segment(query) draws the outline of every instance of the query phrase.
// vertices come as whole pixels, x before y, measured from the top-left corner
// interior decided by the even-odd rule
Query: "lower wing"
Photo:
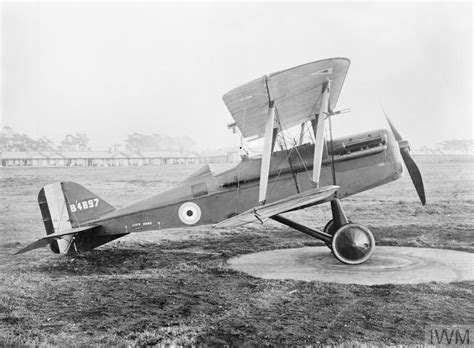
[[[258,222],[262,223],[269,218],[275,215],[296,210],[323,203],[335,197],[335,193],[339,188],[339,186],[325,186],[323,187],[315,188],[262,206],[255,207],[221,222],[213,226],[219,228],[235,227],[251,223]]]

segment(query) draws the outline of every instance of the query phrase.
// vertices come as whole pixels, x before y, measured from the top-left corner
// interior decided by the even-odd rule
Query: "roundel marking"
[[[180,207],[178,213],[178,215],[181,221],[186,224],[191,225],[195,224],[200,220],[201,216],[201,210],[199,206],[195,203],[193,202],[184,202]]]

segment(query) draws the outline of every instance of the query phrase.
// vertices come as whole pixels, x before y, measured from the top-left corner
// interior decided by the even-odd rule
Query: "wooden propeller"
[[[416,163],[410,153],[410,147],[408,142],[402,138],[400,134],[394,126],[381,105],[382,110],[390,126],[391,130],[395,137],[399,145],[401,155],[405,164],[412,181],[422,204],[422,205],[426,205],[426,199],[423,182],[422,178],[421,173]]]

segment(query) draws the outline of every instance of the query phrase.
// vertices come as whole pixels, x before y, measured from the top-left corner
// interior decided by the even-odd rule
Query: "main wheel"
[[[323,230],[326,233],[332,235],[336,232],[336,229],[334,224],[334,220],[332,219],[328,221]],[[348,222],[351,223],[350,219]]]
[[[333,235],[335,231],[334,222],[334,220],[332,219],[328,221],[323,230],[324,232],[328,234]]]
[[[340,262],[353,265],[361,264],[370,258],[373,252],[375,246],[375,242],[372,232],[366,227],[352,222],[341,227],[335,232],[331,241],[331,248],[334,255]]]

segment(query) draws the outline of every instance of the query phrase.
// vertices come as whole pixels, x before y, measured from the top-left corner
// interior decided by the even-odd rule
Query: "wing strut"
[[[313,162],[313,175],[312,179],[316,187],[319,187],[319,183],[320,177],[322,160],[324,151],[324,146],[325,140],[324,135],[325,123],[325,119],[329,113],[329,108],[330,80],[323,84],[322,89],[320,110],[319,112],[312,121],[313,129],[315,137],[315,144]]]
[[[304,133],[305,123],[301,123],[300,133],[299,140],[299,144],[300,146],[303,145],[304,137]]]
[[[267,192],[268,182],[270,167],[270,162],[273,149],[275,143],[274,140],[276,136],[278,130],[275,126],[275,106],[273,101],[270,101],[265,129],[264,144],[261,166],[260,176],[259,197],[259,204],[264,205],[266,201],[266,196]]]

